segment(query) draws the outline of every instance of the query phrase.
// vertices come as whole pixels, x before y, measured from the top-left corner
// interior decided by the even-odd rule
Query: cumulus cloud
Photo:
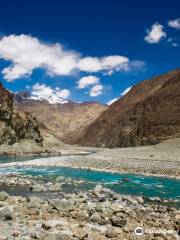
[[[127,88],[121,93],[121,96],[124,96],[125,95],[131,90],[132,86],[131,86]]]
[[[170,20],[168,22],[168,26],[173,28],[177,30],[180,30],[180,18],[172,20]]]
[[[119,99],[117,98],[115,98],[111,100],[107,103],[107,105],[111,105],[112,104]]]
[[[41,100],[45,100],[52,104],[57,103],[65,103],[69,102],[66,100],[68,99],[70,95],[70,91],[67,89],[62,89],[62,90],[58,87],[54,89],[49,86],[42,84],[36,83],[36,84],[32,86],[31,99],[43,101]]]
[[[16,79],[24,77],[31,75],[34,69],[41,68],[45,70],[49,75],[55,75],[59,76],[66,75],[72,75],[76,71],[81,71],[90,73],[95,72],[105,72],[111,74],[116,71],[121,71],[126,70],[129,62],[129,58],[120,55],[106,56],[101,58],[95,57],[84,57],[79,53],[75,51],[70,51],[65,49],[62,44],[58,43],[54,44],[48,44],[41,41],[37,38],[27,35],[22,34],[18,35],[13,34],[11,35],[2,37],[0,40],[0,58],[11,62],[11,65],[3,69],[2,73],[7,81],[13,81]]]
[[[101,63],[100,59],[99,59],[95,57],[86,57],[82,59],[81,59],[78,64],[78,68],[82,71],[89,72],[97,72],[101,70],[102,69],[101,64]]]
[[[94,86],[90,89],[89,95],[92,97],[95,97],[102,94],[103,89],[103,85],[99,84],[98,84]]]
[[[99,78],[95,76],[84,76],[86,77],[82,77],[77,83],[78,84],[77,88],[81,89],[85,88],[90,85],[98,84],[99,82]]]
[[[144,39],[147,42],[151,44],[155,44],[160,42],[161,40],[167,36],[166,32],[162,29],[164,28],[163,25],[159,24],[160,23],[156,23],[152,25],[150,31],[148,28],[147,33],[147,34]]]
[[[100,71],[111,72],[123,70],[126,70],[129,60],[127,57],[116,55],[112,56],[109,56],[101,58],[89,57],[84,58],[80,60],[78,64],[78,68],[82,71],[89,72],[96,72]]]
[[[11,81],[18,78],[30,75],[34,69],[39,68],[44,68],[49,74],[62,75],[69,75],[76,67],[79,56],[76,52],[70,51],[66,51],[60,43],[51,45],[49,44],[45,44],[41,42],[36,38],[26,35],[14,35],[4,36],[0,41],[0,58],[12,62],[12,65],[6,68],[2,71],[6,80]]]

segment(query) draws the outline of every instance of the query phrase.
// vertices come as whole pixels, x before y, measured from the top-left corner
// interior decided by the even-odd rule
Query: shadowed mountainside
[[[41,145],[43,140],[40,134],[39,127],[38,129],[38,124],[35,117],[34,117],[30,114],[26,112],[24,112],[20,113],[14,110],[13,105],[13,98],[12,94],[8,91],[0,84],[0,144],[10,144],[10,145],[20,141],[20,140],[27,139],[32,140],[37,143]]]
[[[82,136],[78,139],[77,143],[83,145],[101,147],[124,147],[142,145],[154,144],[166,139],[180,136],[180,69],[161,75],[150,80],[146,80],[135,86],[123,97],[114,103],[105,111],[89,126],[87,128]]]

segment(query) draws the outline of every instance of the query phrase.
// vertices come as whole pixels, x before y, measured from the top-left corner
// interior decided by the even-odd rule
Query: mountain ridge
[[[66,143],[73,144],[75,143],[79,135],[81,135],[85,128],[93,121],[98,117],[100,113],[108,107],[106,105],[95,102],[84,102],[78,103],[70,101],[66,103],[57,103],[51,104],[47,101],[41,101],[28,98],[29,94],[21,92],[20,94],[16,93],[14,96],[15,108],[20,112],[29,112],[36,117],[41,127],[41,132],[48,132],[59,138]]]
[[[87,127],[82,136],[78,139],[77,143],[81,145],[101,147],[124,147],[142,145],[154,144],[166,139],[180,135],[180,107],[180,69],[163,74],[150,80],[146,80],[132,87],[132,89],[124,96],[115,102],[97,118],[92,124]]]

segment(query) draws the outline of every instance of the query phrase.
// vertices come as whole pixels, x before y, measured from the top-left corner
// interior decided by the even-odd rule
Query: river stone
[[[101,221],[101,217],[99,213],[95,213],[91,215],[90,219],[93,223],[94,222],[100,223]]]
[[[60,233],[58,234],[50,234],[43,237],[42,240],[70,240],[73,239],[68,236],[64,235],[63,235]]]
[[[83,240],[86,236],[87,238],[88,234],[87,230],[82,229],[80,228],[76,228],[73,233],[73,236],[79,238],[77,239]]]
[[[49,230],[51,227],[49,223],[50,222],[43,222],[41,227],[46,230]]]
[[[161,198],[157,197],[149,197],[148,200],[157,202],[161,202]]]
[[[96,209],[95,211],[95,205],[90,202],[89,202],[85,205],[85,209],[92,214],[95,213]]]
[[[68,212],[74,210],[74,207],[68,202],[55,202],[53,205],[55,209],[59,211],[63,211]]]
[[[35,184],[35,185],[31,187],[32,191],[35,192],[39,192],[43,191],[43,187],[39,184]]]
[[[3,201],[9,196],[5,191],[1,191],[0,194],[0,201]]]
[[[7,206],[0,208],[0,219],[7,220],[11,220],[12,219],[12,215],[8,206]]]
[[[97,232],[105,235],[107,230],[107,227],[106,226],[102,226],[97,224],[91,224],[90,223],[86,224],[87,227],[94,232]]]
[[[144,203],[143,197],[139,196],[137,196],[136,199],[138,202],[139,203],[141,204]]]
[[[98,197],[99,197],[103,189],[102,185],[96,185],[96,186],[93,191],[93,194],[97,196]]]
[[[87,240],[107,240],[107,237],[97,232],[91,232],[88,237]],[[120,240],[118,239],[113,239],[116,240]]]
[[[0,201],[0,208],[4,206],[5,205],[7,204],[3,201]]]
[[[86,210],[82,210],[80,211],[75,211],[73,215],[72,216],[82,221],[87,220],[89,217],[89,215]],[[73,213],[72,211],[71,213]]]
[[[114,238],[118,237],[118,232],[116,231],[117,230],[111,227],[109,227],[106,232],[106,236],[110,238]]]
[[[112,224],[115,226],[123,227],[127,222],[127,220],[120,218],[122,217],[113,216],[112,219]]]
[[[114,214],[121,211],[123,208],[123,206],[119,204],[111,204],[110,207],[110,211],[111,209]]]
[[[100,203],[99,203],[97,204],[96,204],[95,208],[97,212],[103,212],[104,205]]]
[[[121,200],[122,202],[122,196],[118,195],[120,194],[115,193],[114,195],[113,193],[113,200]]]
[[[35,202],[40,204],[43,203],[42,199],[41,199],[37,197],[31,197],[33,196],[29,197],[28,196],[28,201],[31,202]]]

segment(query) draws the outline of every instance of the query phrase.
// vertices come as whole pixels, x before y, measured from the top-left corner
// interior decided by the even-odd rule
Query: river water
[[[101,184],[105,187],[109,188],[116,192],[123,194],[140,195],[147,197],[158,197],[168,199],[175,199],[180,200],[180,180],[170,178],[147,176],[131,174],[101,172],[63,167],[17,167],[9,168],[0,168],[0,174],[17,173],[25,175],[42,176],[45,180],[50,181],[54,181],[58,176],[69,177],[75,180],[82,180],[82,183],[77,185],[69,185],[63,186],[67,189],[72,190],[87,190],[91,189],[97,184]],[[12,158],[4,157],[0,157],[0,163],[3,163],[12,161]],[[13,162],[19,160],[19,161],[30,160],[30,158],[13,158]]]

